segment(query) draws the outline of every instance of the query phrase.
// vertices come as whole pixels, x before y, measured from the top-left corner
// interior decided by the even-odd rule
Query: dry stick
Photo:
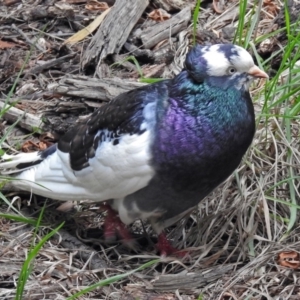
[[[199,272],[191,272],[189,273],[185,271],[178,274],[173,274],[161,275],[154,279],[152,283],[154,290],[159,291],[173,291],[177,289],[184,290],[191,290],[191,289],[203,287],[207,285],[212,282],[215,282],[224,276],[228,272],[232,270],[235,266],[230,264],[231,265],[220,266],[212,268],[208,271],[203,272],[203,269]]]
[[[46,32],[44,32],[44,31],[37,28],[32,27],[34,26],[28,25],[28,28],[33,29],[31,30],[36,31],[44,35],[52,38],[55,39],[62,41],[66,41],[65,40],[64,38],[61,38],[54,34],[50,34]],[[69,36],[73,35],[71,34],[73,33],[68,33]],[[9,27],[11,26],[6,26]]]
[[[26,41],[26,42],[35,47],[39,50],[43,52],[46,51],[36,42],[31,41],[31,39],[20,29],[14,24],[12,24],[11,28],[18,32],[19,34],[23,36]]]
[[[170,19],[164,22],[156,24],[152,26],[145,29],[142,33],[140,37],[142,41],[143,45],[146,49],[150,49],[156,45],[161,41],[170,37],[170,32],[172,36],[186,28],[187,28],[189,22],[191,18],[191,8],[187,7],[182,9],[179,13],[175,15]]]
[[[27,113],[21,110],[14,107],[10,107],[8,111],[2,117],[12,123],[16,122],[19,118],[20,120],[18,124],[18,125],[23,128],[29,131],[33,131],[35,127],[36,128],[42,128],[42,123],[43,125],[41,118],[29,113]],[[8,107],[8,104],[6,104],[0,100],[0,110],[2,110]]]
[[[100,253],[97,253],[92,247],[85,244],[76,237],[70,234],[67,230],[61,229],[59,232],[61,239],[58,238],[57,235],[52,238],[59,241],[60,239],[60,244],[65,248],[67,248],[73,251],[78,250],[74,257],[80,258],[84,261],[89,261],[87,260],[91,259],[90,261],[91,269],[94,269],[107,268],[107,265],[105,261],[101,258]],[[90,255],[94,254],[92,257]]]
[[[60,64],[65,61],[69,59],[69,58],[73,58],[76,54],[77,53],[73,53],[66,55],[62,57],[57,58],[50,60],[43,64],[38,66],[34,67],[27,71],[26,72],[25,79],[27,74],[37,74],[41,72],[46,69],[48,69],[59,64]]]
[[[120,80],[116,78],[105,78],[101,80],[99,79],[82,76],[64,76],[60,81],[58,85],[53,88],[53,92],[56,93],[73,97],[84,97],[89,99],[93,99],[105,101],[109,101],[120,94],[141,86],[146,84],[130,81]]]
[[[128,42],[127,41],[124,45],[125,49],[130,52],[127,54],[131,54],[134,55],[136,58],[141,57],[148,57],[149,59],[153,59],[153,55],[154,56],[152,51],[148,49],[140,49],[141,45],[140,47],[138,47]]]

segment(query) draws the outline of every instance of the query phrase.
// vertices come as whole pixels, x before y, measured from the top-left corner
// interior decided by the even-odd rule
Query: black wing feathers
[[[111,141],[113,146],[119,144],[120,138],[123,134],[140,134],[145,131],[140,128],[144,120],[143,113],[143,108],[149,103],[157,100],[160,94],[165,94],[166,88],[165,81],[142,87],[119,95],[109,103],[102,106],[94,112],[85,124],[80,124],[76,126],[64,135],[58,143],[58,149],[63,152],[70,154],[70,163],[73,170],[80,170],[89,166],[88,160],[94,156],[100,142]]]

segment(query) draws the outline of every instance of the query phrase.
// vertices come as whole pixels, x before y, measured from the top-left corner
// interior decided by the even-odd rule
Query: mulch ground
[[[193,43],[192,18],[195,1],[167,0],[137,0],[98,1],[94,0],[36,1],[4,0],[0,6],[0,104],[1,108],[13,103],[13,107],[1,116],[0,133],[7,136],[1,147],[11,152],[17,150],[28,152],[45,149],[59,139],[74,123],[83,121],[96,109],[120,93],[148,83],[151,78],[170,78],[179,73],[183,66],[185,55]],[[252,183],[257,179],[244,164],[238,170],[240,182],[233,175],[210,196],[199,204],[199,210],[168,230],[168,235],[175,247],[189,249],[189,256],[182,260],[174,257],[162,258],[161,262],[117,282],[90,292],[79,299],[173,300],[212,299],[300,299],[300,292],[298,280],[300,262],[298,250],[300,240],[296,238],[300,231],[296,227],[287,239],[280,241],[275,238],[283,228],[272,228],[273,240],[264,224],[264,207],[260,200],[259,188]],[[43,224],[35,235],[33,226],[0,218],[0,299],[14,299],[16,294],[16,282],[23,263],[34,239],[36,243],[52,229],[65,221],[65,227],[40,250],[25,288],[23,299],[65,299],[81,289],[106,278],[132,270],[154,258],[158,258],[155,247],[156,238],[149,224],[137,222],[130,227],[136,242],[134,249],[120,243],[105,244],[102,235],[103,213],[96,203],[85,201],[78,203],[63,203],[24,193],[8,193],[7,197],[24,216],[37,218],[46,201]],[[239,1],[235,0],[202,1],[197,30],[196,41],[201,44],[229,43],[233,41],[239,16]],[[284,10],[279,1],[264,0],[255,34],[259,36],[273,32],[284,25]],[[285,33],[281,32],[257,46],[257,51],[265,60],[287,42]],[[291,22],[297,20],[300,6],[296,1],[289,1]],[[280,55],[271,60],[271,75],[277,71],[280,63]],[[1,204],[1,212],[14,213],[6,204]],[[248,197],[240,195],[240,184],[244,184]],[[247,12],[251,15],[254,2],[249,0]],[[251,153],[245,159],[255,161],[256,157]],[[17,121],[17,125],[10,131],[8,126]]]

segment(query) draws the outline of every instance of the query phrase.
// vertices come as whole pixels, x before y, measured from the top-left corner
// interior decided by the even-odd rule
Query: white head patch
[[[250,54],[243,48],[239,46],[230,44],[216,44],[218,45],[207,46],[202,48],[203,56],[207,63],[207,74],[211,76],[220,76],[229,75],[227,70],[231,67],[234,67],[238,73],[243,73],[248,72],[250,68],[254,66],[254,62]]]

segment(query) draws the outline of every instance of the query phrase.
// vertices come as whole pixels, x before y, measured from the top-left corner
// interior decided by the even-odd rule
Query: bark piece
[[[153,54],[151,50],[145,49],[141,49],[136,46],[133,44],[126,42],[124,45],[125,49],[130,52],[130,54],[134,55],[137,58],[142,57],[146,57],[148,59],[153,60]]]
[[[63,63],[63,62],[67,61],[72,58],[77,54],[74,53],[73,53],[57,58],[55,58],[44,63],[44,64],[36,66],[26,71],[26,74],[38,74],[47,69],[49,69],[53,67]]]
[[[19,126],[29,131],[33,131],[35,127],[36,128],[43,128],[43,123],[41,117],[28,113],[14,107],[10,107],[3,116],[4,119],[9,121],[9,122],[13,123],[19,120],[18,125]],[[1,101],[0,102],[0,110],[4,109],[8,107],[8,105]]]
[[[133,89],[145,85],[144,83],[133,82],[121,80],[116,78],[111,78],[101,79],[91,78],[83,76],[76,76],[72,77],[68,77],[64,78],[60,81],[59,85],[54,88],[54,92],[57,93],[70,96],[85,97],[85,98],[94,99],[105,101],[109,101],[118,95],[122,93]]]
[[[161,41],[168,38],[173,35],[187,28],[188,23],[191,18],[191,11],[190,7],[186,7],[181,11],[170,19],[164,22],[156,24],[144,30],[141,35],[141,39],[145,48],[149,49],[153,47]]]
[[[152,282],[154,290],[159,291],[172,291],[177,289],[182,290],[188,290],[205,286],[209,283],[217,280],[222,277],[226,273],[235,267],[232,265],[224,265],[226,266],[215,267],[211,270],[208,271],[202,270],[201,273],[189,273],[185,271],[178,274],[174,274],[162,275],[157,278]]]
[[[47,18],[56,18],[54,17],[63,18],[68,18],[69,21],[74,19],[74,11],[71,6],[67,5],[63,6],[57,5],[50,5],[48,6],[44,4],[43,5],[29,6],[21,13],[22,18],[26,21],[33,20],[37,20]]]
[[[239,6],[238,6],[234,4],[223,12],[220,16],[216,17],[216,16],[211,17],[211,21],[208,20],[203,28],[209,31],[212,31],[213,29],[217,30],[226,26],[229,24],[231,24],[239,18]]]
[[[154,0],[153,2],[155,5],[164,9],[167,11],[181,10],[181,9],[187,5],[187,1],[185,0]],[[196,1],[191,1],[192,3]]]
[[[148,5],[149,1],[147,0],[126,0],[128,1],[121,0],[117,0],[109,13],[101,24],[97,32],[91,41],[83,57],[82,63],[82,67],[85,68],[93,61],[99,59],[99,62],[109,54],[118,53],[126,41],[132,29],[137,22]]]

